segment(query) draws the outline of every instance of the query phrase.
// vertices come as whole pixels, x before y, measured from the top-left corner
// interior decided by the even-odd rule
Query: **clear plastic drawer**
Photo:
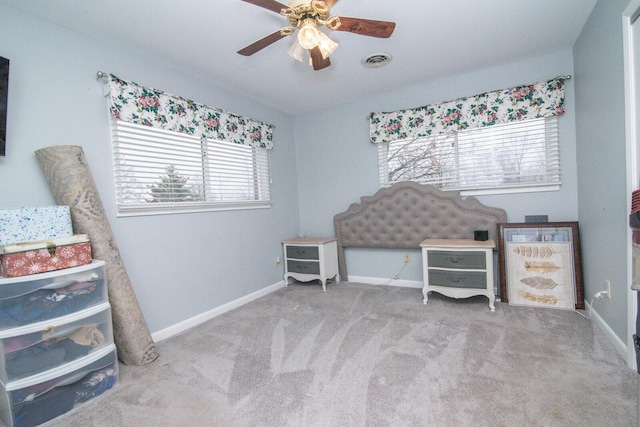
[[[6,383],[28,377],[70,363],[113,343],[113,336],[110,305],[105,303],[100,305],[66,316],[17,328],[0,331],[0,380]]]
[[[9,427],[18,427],[38,425],[53,419],[100,395],[118,383],[119,370],[115,346],[110,345],[82,359],[58,369],[51,370],[19,381],[11,382],[5,385],[0,381],[0,412],[3,422]]]
[[[56,271],[21,277],[0,279],[0,331],[63,316],[108,302],[108,295],[104,261],[93,260],[91,264]]]

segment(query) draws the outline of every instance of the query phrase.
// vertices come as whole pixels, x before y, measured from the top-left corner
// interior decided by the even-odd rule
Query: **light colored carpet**
[[[170,339],[158,343],[160,358],[148,366],[121,366],[121,382],[115,389],[47,425],[57,426],[485,426],[635,426],[636,415],[637,374],[626,366],[600,331],[586,319],[571,311],[517,307],[497,302],[496,313],[490,312],[485,296],[456,301],[434,294],[424,307],[420,289],[416,289],[346,283],[329,286],[325,293],[317,284],[293,284]]]

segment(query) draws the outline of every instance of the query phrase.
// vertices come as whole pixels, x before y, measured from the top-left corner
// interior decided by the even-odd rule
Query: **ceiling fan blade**
[[[310,56],[312,61],[313,69],[317,71],[326,68],[330,66],[331,64],[329,57],[323,58],[322,54],[319,48],[317,46],[310,50]]]
[[[276,0],[241,0],[243,1],[272,11],[279,14],[281,10],[289,7],[289,6]]]
[[[335,31],[345,31],[368,36],[382,38],[386,38],[390,37],[394,30],[396,25],[395,22],[388,21],[384,21],[361,18],[343,17],[339,17],[341,24]]]
[[[250,56],[265,48],[274,43],[287,36],[282,34],[281,30],[278,30],[268,35],[245,47],[239,50],[237,53],[246,56]]]

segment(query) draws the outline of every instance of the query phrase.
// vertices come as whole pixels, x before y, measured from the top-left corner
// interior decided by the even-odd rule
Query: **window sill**
[[[182,203],[172,203],[152,204],[155,206],[143,205],[121,206],[117,208],[117,217],[147,216],[192,213],[221,211],[259,209],[266,209],[271,207],[272,201],[260,201],[248,202],[244,201],[242,202],[224,202],[203,204],[201,203],[196,204]]]
[[[506,194],[515,194],[539,192],[560,191],[560,184],[554,185],[526,186],[519,187],[503,188],[477,189],[471,190],[460,190],[460,194],[463,196],[495,195]]]

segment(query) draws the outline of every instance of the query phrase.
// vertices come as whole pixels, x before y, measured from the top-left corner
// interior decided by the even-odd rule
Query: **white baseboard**
[[[401,287],[416,288],[423,289],[423,282],[421,281],[398,279],[379,278],[373,277],[359,276],[355,276],[349,275],[349,282],[354,282],[378,285],[396,286]]]
[[[231,310],[239,307],[284,287],[284,280],[225,304],[203,313],[197,315],[164,329],[151,334],[152,337],[155,342],[161,341],[185,331]]]
[[[603,332],[615,349],[625,361],[629,364],[628,355],[628,350],[627,346],[615,333],[597,312],[592,305],[585,301],[585,305],[586,311],[594,324]]]

